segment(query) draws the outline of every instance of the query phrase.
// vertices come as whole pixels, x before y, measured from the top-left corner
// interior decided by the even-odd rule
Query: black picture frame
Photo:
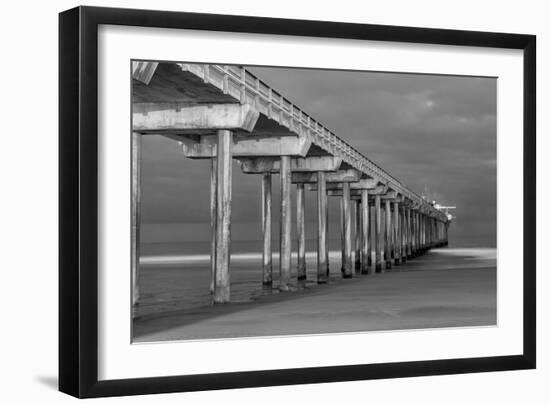
[[[299,384],[510,370],[536,368],[536,136],[536,36],[527,35],[315,21],[111,8],[78,7],[59,14],[59,272],[59,390],[80,398]],[[523,88],[524,115],[523,132],[524,149],[523,162],[523,217],[524,221],[523,248],[523,355],[324,367],[304,368],[98,381],[98,281],[98,141],[97,137],[98,99],[98,28],[99,24],[254,33],[447,45],[456,45],[523,50],[524,69]]]

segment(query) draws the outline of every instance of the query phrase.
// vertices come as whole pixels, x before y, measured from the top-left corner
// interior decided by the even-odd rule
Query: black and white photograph
[[[294,404],[335,404],[343,399],[388,404],[547,403],[550,374],[550,271],[546,270],[545,246],[550,244],[549,173],[550,127],[550,26],[544,2],[527,0],[520,3],[465,0],[452,6],[431,0],[378,2],[317,2],[237,0],[210,0],[206,2],[94,0],[86,5],[70,0],[54,2],[8,2],[2,25],[3,130],[2,159],[2,339],[1,346],[2,403],[66,404],[84,399],[133,404]]]
[[[371,404],[548,404],[550,372],[550,273],[545,252],[550,242],[550,157],[550,28],[547,2],[399,0],[383,1],[210,0],[206,1],[142,0],[40,1],[5,2],[2,23],[2,189],[2,269],[0,354],[1,402],[8,404],[74,404],[77,400],[113,404],[338,404],[343,400]]]
[[[131,137],[131,247],[131,343],[370,332],[463,327],[497,327],[497,77],[305,68],[147,60],[131,60],[129,71],[131,79],[131,126],[126,136]]]

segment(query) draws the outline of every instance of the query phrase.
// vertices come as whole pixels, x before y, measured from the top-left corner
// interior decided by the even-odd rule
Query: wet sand
[[[176,266],[144,268],[142,272],[143,303],[138,308],[138,316],[134,321],[134,342],[288,335],[337,332],[492,325],[496,324],[496,250],[492,248],[467,248],[461,249],[443,248],[433,250],[402,265],[380,274],[359,275],[351,279],[340,279],[339,252],[331,255],[331,281],[324,285],[317,285],[313,282],[296,286],[296,291],[280,293],[262,290],[258,282],[261,271],[255,260],[232,261],[232,303],[223,305],[211,305],[208,289],[209,265],[199,265],[184,269]],[[308,279],[315,279],[315,259],[311,255],[308,260]]]

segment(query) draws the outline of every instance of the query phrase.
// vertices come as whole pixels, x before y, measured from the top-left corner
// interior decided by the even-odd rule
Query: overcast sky
[[[249,70],[321,122],[365,155],[419,194],[426,192],[440,203],[457,206],[456,219],[452,226],[451,237],[458,244],[496,245],[496,78],[482,78],[366,72],[351,72],[319,70],[251,67]],[[144,241],[158,241],[209,240],[209,162],[185,159],[174,141],[156,136],[146,136],[143,142],[142,222],[144,226]],[[241,174],[239,166],[235,163],[233,169],[233,238],[239,240],[260,238],[260,176]],[[316,224],[316,198],[312,192],[306,196],[306,223],[312,238]],[[329,230],[333,239],[339,236],[338,201],[331,197]],[[278,176],[274,176],[274,221],[278,220]],[[274,236],[278,235],[278,223],[274,222]]]

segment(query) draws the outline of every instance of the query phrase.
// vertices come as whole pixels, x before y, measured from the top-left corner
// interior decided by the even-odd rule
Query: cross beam
[[[325,176],[325,180],[327,183],[342,182],[356,182],[360,180],[362,173],[357,170],[353,169],[347,169],[345,170],[341,170],[334,172],[327,172]],[[292,175],[292,182],[297,184],[301,183],[316,184],[317,182],[318,176],[316,172],[294,172]]]
[[[363,189],[372,190],[376,190],[380,186],[380,182],[375,179],[362,179],[358,181],[350,183],[350,187],[353,195],[353,191],[359,191]],[[342,183],[337,183],[333,183],[327,184],[327,190],[334,191],[341,191],[343,187]],[[318,188],[315,183],[308,185],[308,190],[314,191]]]
[[[234,136],[232,152],[234,158],[245,157],[279,157],[284,155],[301,157],[305,157],[312,144],[310,139],[305,137],[289,136],[254,136],[238,134]],[[216,157],[216,146],[217,142],[215,136],[201,136],[185,137],[177,136],[183,153],[187,157],[193,159],[206,159]]]
[[[337,171],[342,163],[342,158],[331,156],[310,156],[312,157],[292,158],[290,162],[290,170],[293,172],[307,172],[330,171]],[[249,174],[272,173],[280,173],[280,159],[276,159],[267,157],[269,158],[245,158],[241,159],[241,168],[244,173]]]
[[[132,107],[132,126],[134,131],[143,134],[182,134],[186,133],[197,134],[211,134],[218,130],[226,130],[252,132],[260,114],[251,104],[240,104],[236,103],[222,104],[191,105],[175,102],[160,102],[158,103],[134,103]]]

